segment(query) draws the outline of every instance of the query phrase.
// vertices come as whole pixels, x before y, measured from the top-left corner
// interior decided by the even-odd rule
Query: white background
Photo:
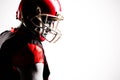
[[[46,42],[43,43],[45,49],[46,55],[49,65],[51,71],[50,80],[120,80],[120,0],[61,0],[63,10],[64,20],[60,26],[62,33],[63,34],[61,38],[58,42],[54,44],[50,44]],[[0,31],[2,31],[6,29],[9,29],[11,26],[16,27],[19,23],[20,22],[15,19],[15,15],[19,2],[19,0],[1,0],[0,3]]]

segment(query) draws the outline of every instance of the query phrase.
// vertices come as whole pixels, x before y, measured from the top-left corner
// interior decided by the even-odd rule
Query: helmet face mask
[[[32,18],[31,19],[32,24],[36,27],[35,30],[35,31],[39,33],[39,35],[40,35],[45,38],[48,42],[55,42],[61,37],[61,33],[57,28],[59,21],[63,19],[61,17],[61,19],[57,17],[59,16],[54,16],[47,14],[41,14],[39,15],[38,15]]]

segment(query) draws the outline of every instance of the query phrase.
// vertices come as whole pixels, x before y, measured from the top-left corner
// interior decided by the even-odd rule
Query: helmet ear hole
[[[39,6],[37,6],[36,13],[37,15],[41,14],[41,10]]]

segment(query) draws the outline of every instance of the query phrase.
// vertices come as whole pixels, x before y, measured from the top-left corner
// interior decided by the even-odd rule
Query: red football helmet
[[[60,14],[62,10],[61,11],[61,6],[59,1],[57,0],[22,0],[19,5],[18,9],[16,13],[16,18],[20,20],[22,23],[26,25],[26,27],[31,28],[27,26],[31,26],[32,24],[32,26],[31,30],[36,32],[39,33],[40,38],[43,42],[45,39],[50,42],[55,42],[60,38],[61,34],[61,33],[57,28],[58,24],[62,19],[63,21],[63,16]]]

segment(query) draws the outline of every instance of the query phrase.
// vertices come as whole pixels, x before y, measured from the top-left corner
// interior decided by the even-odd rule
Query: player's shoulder
[[[28,43],[28,48],[32,53],[34,56],[34,62],[36,63],[41,62],[39,63],[44,63],[44,51],[42,45],[38,40],[34,39],[32,40],[30,40],[32,41]]]

